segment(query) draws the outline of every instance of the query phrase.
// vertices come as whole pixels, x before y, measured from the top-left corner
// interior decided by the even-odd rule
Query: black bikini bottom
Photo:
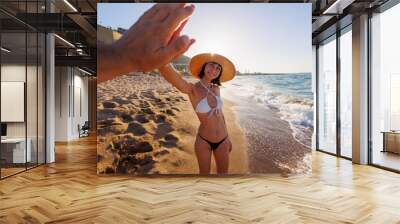
[[[200,135],[199,136],[200,138],[207,142],[210,146],[212,151],[216,150],[221,143],[223,143],[228,136],[225,137],[225,138],[218,142],[212,142],[204,138]]]

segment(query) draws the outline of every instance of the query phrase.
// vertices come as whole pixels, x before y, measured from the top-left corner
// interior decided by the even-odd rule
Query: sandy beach
[[[148,74],[136,73],[137,74],[121,76],[98,85],[97,101],[98,105],[97,119],[98,127],[98,174],[124,173],[141,175],[146,174],[198,174],[198,165],[194,150],[194,143],[199,123],[198,119],[186,95],[180,93],[168,83],[157,73]],[[233,146],[230,156],[229,174],[249,173],[248,144],[245,135],[232,108],[235,104],[225,100],[224,111],[228,130]],[[215,173],[215,164],[213,159],[211,172]]]

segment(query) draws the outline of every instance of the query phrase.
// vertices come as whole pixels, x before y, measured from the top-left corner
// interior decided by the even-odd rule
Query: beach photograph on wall
[[[137,71],[119,75],[109,80],[97,82],[97,174],[122,174],[137,175],[160,174],[240,174],[261,173],[306,174],[311,171],[311,157],[314,127],[314,103],[311,31],[311,4],[257,3],[195,3],[193,14],[179,26],[179,33],[193,38],[190,47],[181,55],[151,71]],[[145,16],[149,17],[157,4],[149,3],[98,3],[97,41],[106,44],[112,44],[119,41]],[[98,60],[98,67],[105,62]],[[168,14],[161,19],[168,20]]]

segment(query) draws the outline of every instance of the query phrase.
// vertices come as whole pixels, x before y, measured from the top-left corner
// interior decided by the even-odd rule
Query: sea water
[[[233,96],[248,100],[255,101],[253,102],[269,109],[277,111],[280,118],[288,122],[293,131],[293,135],[301,144],[309,144],[313,127],[313,103],[312,78],[310,73],[300,73],[298,74],[268,74],[244,75],[236,76],[235,79],[223,84],[226,90],[224,95],[231,95],[228,99]]]

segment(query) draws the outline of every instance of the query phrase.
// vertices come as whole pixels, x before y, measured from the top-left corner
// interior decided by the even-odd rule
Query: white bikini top
[[[205,97],[199,101],[199,102],[196,107],[195,111],[199,113],[209,113],[209,117],[210,116],[214,113],[219,114],[219,111],[222,109],[223,103],[220,96],[219,96],[215,94],[200,81],[201,85],[205,88],[207,89],[207,93]],[[211,108],[209,104],[208,103],[208,93],[211,93],[216,99],[217,103],[216,107]]]

